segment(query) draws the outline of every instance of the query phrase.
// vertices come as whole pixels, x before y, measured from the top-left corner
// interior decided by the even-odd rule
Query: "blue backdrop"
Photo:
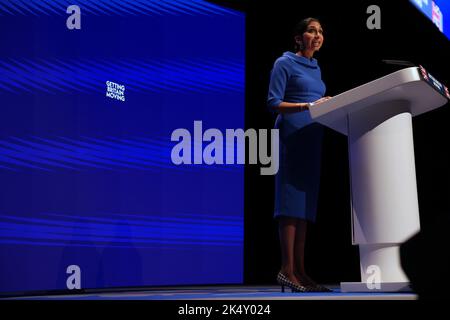
[[[67,280],[72,274],[68,267],[74,265],[81,269],[81,288],[226,283],[241,283],[243,272],[243,167],[238,165],[174,165],[171,160],[171,133],[178,128],[185,128],[192,132],[194,120],[202,120],[204,128],[244,128],[244,92],[245,16],[241,13],[199,0],[77,0],[0,0],[0,109],[0,292],[67,289]],[[73,17],[74,11],[65,12],[70,5],[79,5],[81,15]],[[81,29],[71,29],[78,21]]]

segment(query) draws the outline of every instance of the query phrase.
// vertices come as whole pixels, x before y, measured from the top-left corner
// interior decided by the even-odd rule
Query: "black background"
[[[422,65],[435,77],[448,86],[450,82],[447,60],[450,56],[450,42],[434,25],[407,0],[383,1],[379,0],[321,1],[231,1],[213,1],[246,12],[246,128],[273,128],[275,116],[265,108],[270,71],[274,62],[284,51],[293,50],[292,30],[296,23],[305,17],[315,17],[320,20],[324,31],[324,45],[316,55],[322,70],[322,76],[327,86],[327,95],[335,95],[404,67],[382,64],[383,59],[405,60]],[[306,271],[318,281],[324,283],[335,283],[360,280],[358,248],[351,244],[349,177],[346,137],[327,128],[324,143],[322,173],[317,223],[309,226],[306,248]],[[449,213],[450,182],[448,132],[449,110],[448,105],[423,115],[413,118],[414,141],[421,226],[422,230],[431,229],[438,220]],[[272,219],[274,199],[274,176],[260,176],[258,165],[247,165],[245,176],[245,284],[274,284],[276,274],[280,267],[280,254],[276,221]],[[378,5],[381,10],[381,29],[369,30],[365,24],[370,15],[366,12],[369,5]]]

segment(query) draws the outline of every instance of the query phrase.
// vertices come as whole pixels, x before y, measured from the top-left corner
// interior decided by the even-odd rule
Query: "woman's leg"
[[[303,285],[313,288],[318,291],[330,291],[326,288],[320,286],[306,274],[305,265],[305,248],[306,238],[307,224],[307,220],[302,219],[298,219],[297,222],[295,239],[294,252],[295,269],[294,274],[298,281]]]
[[[316,284],[312,279],[307,276],[305,266],[305,249],[307,226],[307,220],[303,219],[298,219],[297,222],[294,246],[295,275],[299,282],[304,285],[315,286]]]
[[[300,275],[306,275],[305,266],[305,247],[306,237],[307,225],[307,221],[303,219],[297,219],[296,231],[295,236],[294,249],[295,273],[298,273]]]
[[[281,273],[285,275],[288,279],[296,284],[300,284],[299,283],[295,275],[295,256],[294,252],[295,248],[295,243],[297,231],[297,220],[299,219],[294,218],[279,216],[279,231],[281,254]]]

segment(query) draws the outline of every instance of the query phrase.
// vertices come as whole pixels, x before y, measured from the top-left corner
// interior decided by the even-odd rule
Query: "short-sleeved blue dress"
[[[286,216],[304,219],[315,222],[316,217],[320,179],[321,156],[324,127],[312,121],[309,110],[287,114],[279,114],[274,127],[280,129],[280,163],[279,170],[276,176],[274,217]],[[324,96],[326,88],[321,78],[321,71],[316,60],[298,56],[291,52],[286,52],[276,60],[271,74],[269,87],[268,102],[268,107],[277,107],[282,101],[295,103],[302,102],[313,102]]]

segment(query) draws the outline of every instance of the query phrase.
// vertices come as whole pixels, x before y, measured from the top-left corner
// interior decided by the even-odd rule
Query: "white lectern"
[[[348,136],[348,140],[351,192],[352,243],[359,246],[361,274],[361,282],[341,283],[341,292],[402,291],[409,291],[409,281],[401,267],[399,253],[399,245],[420,230],[412,126],[412,117],[437,108],[445,104],[450,97],[446,88],[421,67],[410,67],[398,71],[338,95],[329,100],[310,109],[313,120]]]

